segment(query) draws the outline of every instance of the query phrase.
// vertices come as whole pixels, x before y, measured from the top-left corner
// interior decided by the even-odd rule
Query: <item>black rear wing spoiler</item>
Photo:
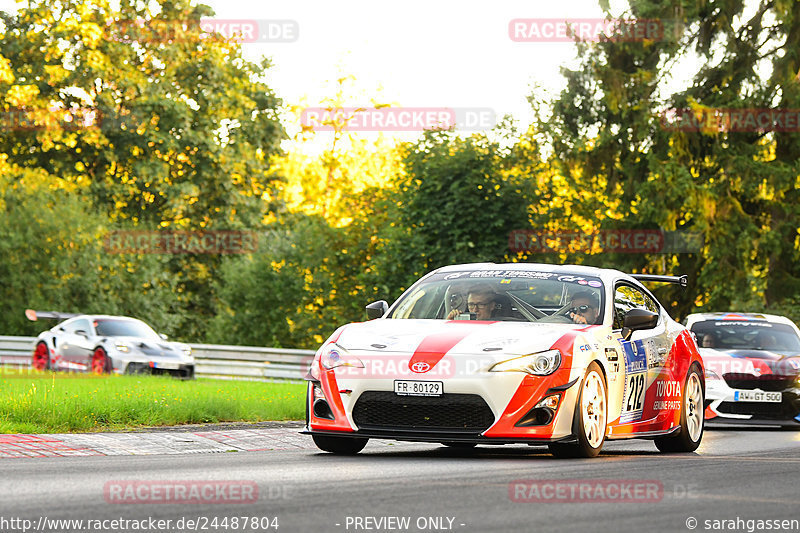
[[[53,319],[60,322],[79,315],[78,313],[66,313],[54,311],[38,311],[30,309],[25,309],[25,316],[31,321],[36,321],[39,319]]]
[[[672,283],[679,284],[684,290],[688,285],[688,276],[686,275],[677,276],[663,275],[637,274],[630,275],[635,279],[642,282],[655,282]]]

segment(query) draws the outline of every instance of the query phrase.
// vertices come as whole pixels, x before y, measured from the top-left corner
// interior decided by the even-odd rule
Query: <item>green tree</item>
[[[171,334],[179,333],[174,295],[175,281],[166,268],[166,260],[159,256],[126,256],[107,253],[102,239],[110,224],[105,214],[99,211],[73,186],[39,169],[24,169],[8,164],[0,157],[0,295],[0,319],[3,324],[3,334],[36,334],[50,326],[45,323],[30,323],[22,312],[28,308],[74,312],[132,315],[147,321],[161,331]]]
[[[447,264],[510,260],[508,245],[511,231],[529,226],[530,184],[536,177],[521,174],[513,163],[518,160],[501,148],[500,141],[493,141],[480,133],[464,139],[450,132],[425,132],[420,140],[405,146],[404,159],[405,173],[400,176],[394,190],[389,220],[379,251],[378,270],[381,280],[379,291],[388,299],[394,298],[422,274]]]
[[[218,282],[219,309],[210,329],[209,338],[215,342],[300,348],[315,348],[340,325],[365,319],[364,305],[373,299],[374,292],[369,283],[373,234],[363,223],[353,222],[341,228],[333,227],[319,215],[287,214],[265,232],[257,253],[227,260],[221,270]]]
[[[800,5],[794,2],[762,1],[752,14],[744,3],[711,0],[698,3],[635,0],[624,17],[637,20],[654,19],[678,22],[673,26],[665,22],[665,38],[637,42],[611,38],[595,44],[579,43],[580,67],[563,71],[568,85],[552,106],[552,114],[538,124],[553,150],[552,165],[568,180],[576,214],[600,228],[637,228],[648,227],[703,232],[707,243],[700,254],[578,256],[573,259],[634,271],[671,271],[690,274],[689,299],[668,288],[663,296],[679,316],[695,308],[761,310],[795,297],[800,289],[798,263],[798,131],[736,131],[674,122],[674,115],[688,109],[701,122],[727,108],[798,108],[798,71],[797,40],[800,36]],[[678,64],[685,69],[695,57],[697,68],[692,79],[682,80],[671,74]]]
[[[33,0],[13,15],[4,14],[0,37],[0,104],[16,122],[0,134],[0,152],[20,168],[39,169],[87,192],[97,210],[106,213],[117,228],[212,230],[258,228],[271,207],[272,186],[268,171],[270,158],[277,153],[284,134],[275,111],[280,102],[264,81],[269,62],[254,64],[243,59],[240,44],[217,34],[204,34],[199,19],[213,14],[207,6],[193,4],[188,0],[164,0],[157,3],[125,0],[115,10],[106,0],[78,1]],[[166,266],[178,281],[175,296],[187,334],[200,334],[214,307],[211,279],[221,257],[210,255],[172,256]]]

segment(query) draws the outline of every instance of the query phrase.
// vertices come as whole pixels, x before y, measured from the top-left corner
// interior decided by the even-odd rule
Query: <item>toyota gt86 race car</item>
[[[42,318],[59,320],[59,324],[40,334],[37,338],[32,358],[32,367],[41,370],[88,371],[98,374],[116,373],[121,374],[167,374],[181,378],[190,379],[194,377],[195,363],[189,345],[167,341],[166,336],[157,334],[150,326],[140,320],[122,316],[96,315],[85,315],[27,310],[25,315],[31,320]]]
[[[704,364],[708,389],[705,407],[705,418],[715,422],[777,425],[800,428],[800,330],[789,318],[768,314],[721,312],[691,314],[686,319],[687,326],[697,338]]]
[[[597,456],[606,439],[651,438],[661,451],[687,452],[697,449],[703,433],[704,368],[693,337],[683,326],[673,321],[641,281],[681,282],[685,287],[685,278],[662,276],[631,276],[615,270],[588,267],[533,264],[472,264],[443,267],[427,275],[410,287],[391,307],[383,300],[366,306],[370,321],[342,326],[317,350],[308,375],[306,432],[321,450],[346,454],[358,453],[370,438],[431,442],[466,448],[481,444],[523,443],[548,446],[555,456]]]

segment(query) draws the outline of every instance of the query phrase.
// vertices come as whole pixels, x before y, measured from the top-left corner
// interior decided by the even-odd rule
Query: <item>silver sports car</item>
[[[85,315],[27,310],[26,315],[31,321],[42,318],[59,320],[58,324],[38,336],[32,358],[32,367],[41,370],[92,372],[98,374],[116,373],[121,374],[168,374],[179,378],[190,379],[194,377],[195,363],[189,345],[167,341],[166,336],[157,334],[150,326],[140,320],[128,317],[104,315]]]

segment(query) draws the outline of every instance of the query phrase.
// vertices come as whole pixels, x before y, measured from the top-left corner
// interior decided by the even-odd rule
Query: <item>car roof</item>
[[[441,267],[433,272],[438,273],[468,270],[481,270],[500,269],[516,271],[537,270],[544,272],[561,272],[573,274],[579,274],[597,277],[607,280],[609,279],[623,277],[630,280],[634,280],[629,274],[613,269],[604,268],[581,265],[563,264],[519,263],[474,263],[451,265]]]
[[[706,321],[718,321],[722,320],[737,321],[765,321],[773,323],[785,324],[795,326],[795,325],[788,317],[763,313],[737,312],[727,311],[729,312],[719,312],[697,313],[690,314],[686,318],[687,326],[697,322]]]

